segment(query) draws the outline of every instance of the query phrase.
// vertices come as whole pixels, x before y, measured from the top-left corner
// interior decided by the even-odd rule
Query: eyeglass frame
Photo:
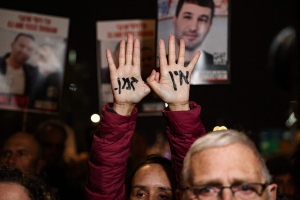
[[[209,184],[205,185],[200,185],[190,186],[189,188],[189,186],[182,188],[183,191],[190,190],[191,190],[192,193],[196,196],[197,196],[194,192],[193,188],[198,187],[204,186],[213,187],[220,189],[221,190],[217,193],[216,197],[221,195],[223,191],[223,189],[227,188],[231,190],[233,196],[234,196],[236,191],[233,190],[233,187],[241,186],[251,184],[261,185],[262,187],[261,193],[260,194],[256,192],[259,196],[261,196],[265,190],[270,184],[270,183],[265,182],[267,183],[247,183],[235,184],[228,186],[210,186]]]

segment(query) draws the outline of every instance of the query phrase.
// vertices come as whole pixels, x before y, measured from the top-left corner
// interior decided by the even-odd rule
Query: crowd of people
[[[199,116],[201,107],[194,102],[189,101],[190,75],[200,55],[200,51],[196,53],[188,66],[184,66],[185,45],[184,40],[180,41],[179,54],[176,62],[175,43],[175,38],[172,34],[169,39],[168,61],[163,40],[159,42],[160,72],[153,70],[147,80],[147,85],[142,79],[140,65],[139,41],[129,34],[126,42],[120,41],[119,63],[117,67],[114,63],[111,53],[107,49],[107,57],[110,70],[111,83],[113,88],[114,102],[106,104],[103,108],[103,116],[92,143],[89,162],[89,168],[86,183],[81,185],[79,181],[74,181],[74,177],[70,176],[69,168],[62,158],[67,136],[66,130],[60,123],[53,121],[41,124],[35,135],[24,133],[17,133],[8,138],[2,149],[1,164],[18,168],[21,173],[35,175],[40,178],[53,189],[42,193],[50,198],[71,199],[83,199],[83,188],[85,188],[85,199],[91,199],[233,199],[276,199],[293,198],[297,179],[287,180],[290,184],[286,190],[286,184],[282,184],[272,169],[271,159],[266,163],[251,140],[243,133],[232,130],[225,130],[206,133],[205,129]],[[131,140],[134,134],[137,116],[137,104],[152,90],[169,106],[162,111],[166,121],[166,132],[171,151],[171,159],[155,154],[147,156],[134,167],[126,179],[129,152],[131,147]],[[131,89],[120,89],[118,80],[125,77],[133,80]],[[297,178],[296,166],[299,162],[297,153],[294,158],[294,168],[290,167],[287,172]],[[19,187],[24,187],[30,191],[24,183],[14,182]],[[12,170],[4,167],[3,171]],[[276,189],[286,195],[279,194]],[[49,187],[44,187],[45,191]],[[285,163],[289,163],[288,159]]]
[[[221,130],[207,133],[201,121],[200,116],[201,107],[189,99],[191,73],[201,54],[198,50],[188,65],[184,67],[185,59],[185,41],[180,39],[179,52],[176,56],[175,36],[170,34],[167,57],[164,41],[159,40],[159,51],[160,71],[153,70],[145,83],[141,75],[140,62],[140,42],[129,33],[127,41],[121,40],[119,50],[118,64],[116,67],[110,50],[106,51],[109,68],[114,102],[106,104],[102,110],[103,117],[93,139],[90,155],[82,158],[73,154],[69,159],[64,159],[65,144],[69,134],[63,123],[50,120],[39,125],[35,134],[20,132],[15,133],[6,140],[1,150],[0,187],[0,194],[10,195],[20,199],[118,199],[122,200],[129,199],[219,199],[293,199],[297,190],[297,181],[298,171],[296,167],[299,163],[299,155],[295,154],[293,163],[288,160],[275,161],[271,158],[265,162],[252,141],[244,133],[233,130]],[[131,147],[131,143],[135,130],[137,115],[137,104],[152,91],[168,105],[162,112],[166,122],[166,133],[171,153],[170,159],[158,154],[152,154],[147,156],[141,155],[136,163],[132,164],[128,159]],[[133,80],[129,89],[119,88],[118,80],[122,78],[129,78]],[[287,167],[280,166],[275,169],[276,163],[286,164]],[[134,145],[141,142],[133,142]]]
[[[87,199],[91,200],[106,199],[111,200],[140,199],[197,200],[222,199],[260,199],[264,200],[287,199],[298,199],[300,157],[298,149],[292,158],[281,162],[287,163],[287,169],[282,174],[278,174],[271,168],[276,165],[270,158],[267,163],[248,136],[244,133],[233,130],[220,130],[207,133],[200,117],[201,106],[189,99],[191,78],[191,74],[200,56],[200,51],[195,52],[189,63],[185,66],[185,41],[181,38],[177,46],[175,35],[170,35],[167,52],[163,39],[159,41],[159,59],[160,67],[159,71],[153,70],[145,81],[141,74],[140,43],[139,39],[134,39],[132,34],[128,34],[127,41],[121,39],[117,66],[109,49],[106,51],[114,102],[108,102],[102,109],[102,118],[93,139],[90,154],[85,156],[71,155],[67,160],[64,156],[66,142],[70,135],[64,125],[56,121],[48,121],[39,125],[37,131],[33,134],[22,132],[15,133],[5,141],[1,151],[0,186],[0,197],[7,195],[16,199]],[[135,130],[138,111],[137,104],[152,91],[168,105],[162,112],[166,125],[166,134],[171,154],[170,158],[157,154],[152,154],[140,159],[128,172],[128,160],[131,147],[136,144],[132,140]],[[128,87],[120,87],[121,79],[129,79]],[[280,176],[289,174],[288,189],[285,183],[287,178]]]
[[[127,42],[121,40],[118,67],[114,63],[111,52],[107,49],[107,58],[110,70],[110,75],[114,98],[114,102],[106,104],[102,110],[103,116],[93,140],[90,154],[89,169],[85,190],[85,199],[183,199],[272,199],[293,199],[296,194],[289,194],[287,189],[283,189],[276,179],[271,177],[275,175],[259,152],[254,144],[245,133],[232,130],[222,130],[206,133],[200,118],[201,107],[194,102],[189,101],[190,75],[200,55],[200,51],[196,53],[187,67],[184,66],[185,44],[184,40],[180,40],[178,58],[175,52],[175,36],[170,34],[167,57],[164,41],[159,40],[159,54],[160,68],[158,72],[154,70],[144,83],[140,74],[139,40],[133,40],[133,35],[128,35]],[[152,89],[169,106],[162,111],[166,123],[166,132],[171,151],[171,161],[160,155],[148,155],[132,171],[130,177],[126,178],[127,161],[136,124],[137,112],[136,104],[140,102]],[[133,83],[134,89],[128,90],[118,88],[118,78],[133,77],[137,80]],[[293,168],[297,170],[298,157],[296,153]],[[292,187],[296,187],[295,180],[290,180],[288,187]],[[295,191],[291,188],[288,191]]]

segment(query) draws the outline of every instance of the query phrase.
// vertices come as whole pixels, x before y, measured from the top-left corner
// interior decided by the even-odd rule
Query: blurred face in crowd
[[[184,193],[184,199],[234,199],[265,200],[276,199],[276,184],[266,184],[266,181],[262,173],[261,165],[258,159],[250,148],[242,144],[235,143],[227,146],[209,148],[197,153],[193,155],[190,164],[190,174],[189,183],[185,183],[184,187],[193,187],[193,189],[187,189]],[[221,187],[225,187],[222,189],[217,189]]]
[[[132,181],[132,189],[130,197],[131,200],[141,199],[150,200],[156,200],[160,199],[169,200],[173,199],[171,184],[166,173],[161,165],[157,164],[147,164],[138,169],[135,174]]]
[[[65,143],[66,137],[64,133],[60,130],[55,128],[50,128],[50,127],[43,133],[45,134],[41,134],[40,139],[42,150],[43,158],[45,161],[47,166],[52,167],[50,166],[55,166],[59,165],[62,160],[63,153],[65,148]]]
[[[2,150],[1,155],[1,163],[2,165],[6,165],[13,166],[23,171],[30,172],[36,172],[38,160],[39,160],[39,145],[32,135],[25,133],[21,133],[21,132],[15,134],[8,139],[5,143]]]
[[[184,3],[177,17],[176,18],[176,14],[173,18],[173,26],[175,30],[175,37],[178,45],[181,38],[185,41],[185,47],[187,51],[193,51],[199,48],[208,33],[212,23],[211,8],[207,7],[203,7],[196,4],[188,3]]]
[[[18,39],[11,44],[11,56],[15,62],[16,62],[21,65],[25,64],[25,63],[30,57],[34,51],[35,47],[35,43],[31,38],[24,36],[20,36]]]
[[[7,200],[20,200],[18,199],[27,200],[31,200],[30,196],[29,198],[29,193],[26,188],[18,184],[14,183],[0,183],[0,199]]]

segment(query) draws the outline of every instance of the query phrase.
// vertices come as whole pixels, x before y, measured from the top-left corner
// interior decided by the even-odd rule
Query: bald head
[[[1,153],[1,159],[0,161],[2,165],[6,165],[13,166],[23,171],[29,172],[36,173],[38,162],[40,158],[40,148],[39,144],[33,135],[26,133],[22,132],[18,132],[13,135],[6,140],[3,146]]]

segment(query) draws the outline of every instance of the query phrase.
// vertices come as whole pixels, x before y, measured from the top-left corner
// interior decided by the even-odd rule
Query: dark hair
[[[28,174],[16,168],[12,168],[7,166],[1,166],[0,169],[0,183],[14,183],[22,186],[26,188],[28,192],[28,194],[31,200],[56,200],[56,198],[53,192],[53,189],[47,186],[43,179],[37,176],[31,175],[33,174]]]
[[[211,19],[212,19],[214,15],[214,11],[215,7],[213,0],[179,0],[177,5],[176,12],[176,16],[177,18],[181,10],[184,3],[189,3],[198,5],[202,7],[207,7],[211,9]]]
[[[132,188],[132,184],[133,178],[135,174],[139,169],[145,165],[150,164],[157,164],[161,165],[166,173],[169,180],[171,184],[172,189],[173,199],[175,199],[175,192],[177,184],[176,181],[175,174],[175,170],[173,169],[173,165],[171,161],[166,158],[161,156],[161,155],[156,154],[152,154],[152,155],[147,156],[135,169],[131,174],[126,184],[126,195],[127,199],[129,199],[131,192]]]
[[[33,35],[25,33],[21,33],[17,34],[17,35],[14,40],[14,42],[18,40],[19,37],[23,36],[29,38],[34,41],[35,41],[35,39]]]

